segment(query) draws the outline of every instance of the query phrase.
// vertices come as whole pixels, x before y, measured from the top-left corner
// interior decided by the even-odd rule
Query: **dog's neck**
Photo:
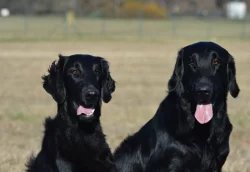
[[[62,104],[57,104],[58,112],[56,119],[61,121],[60,123],[64,125],[66,127],[77,127],[86,131],[93,132],[98,128],[100,127],[100,122],[99,118],[101,115],[101,103],[100,103],[95,107],[95,111],[94,114],[95,118],[93,120],[89,121],[79,120],[75,110],[72,109],[72,105],[67,101],[66,101]]]
[[[55,152],[58,159],[63,161],[72,162],[79,168],[85,169],[92,168],[96,164],[100,164],[102,165],[104,161],[106,162],[110,161],[105,159],[103,160],[96,159],[100,157],[103,158],[107,158],[111,157],[111,153],[108,144],[106,143],[105,136],[103,133],[101,125],[98,118],[90,122],[77,121],[77,119],[72,116],[78,117],[76,113],[72,114],[73,112],[69,110],[69,105],[66,101],[64,104],[58,105],[58,113],[56,117],[51,124],[50,128],[55,131],[49,133],[54,133],[56,138],[56,142],[59,143],[63,142],[65,144],[58,144],[57,149],[61,151]],[[100,113],[96,115],[98,115],[102,112],[100,110],[102,105],[98,105],[95,110],[95,113]],[[110,167],[103,166],[103,169],[110,168]],[[62,145],[67,145],[65,147]]]
[[[196,120],[194,116],[196,105],[192,105],[187,99],[181,96],[178,96],[176,92],[171,92],[165,99],[160,106],[160,110],[163,111],[164,117],[164,124],[167,129],[170,133],[174,133],[173,135],[177,136],[180,138],[185,139],[185,137],[189,137],[190,135],[194,135],[198,134],[199,136],[201,130],[205,132],[200,135],[202,140],[203,139],[209,139],[210,136],[211,138],[211,134],[214,134],[216,129],[214,126],[216,126],[215,123],[221,123],[226,117],[228,121],[227,112],[227,104],[226,99],[222,100],[214,105],[215,109],[214,114],[214,116],[210,122],[206,124],[199,124]],[[172,113],[170,114],[165,114],[167,113]]]

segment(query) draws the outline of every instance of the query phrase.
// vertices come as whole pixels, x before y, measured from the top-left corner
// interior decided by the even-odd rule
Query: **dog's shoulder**
[[[114,157],[116,166],[119,172],[120,171],[144,171],[145,169],[146,164],[150,158],[154,151],[158,141],[153,119],[152,119],[146,123],[139,131],[134,134],[129,136],[125,139],[122,142],[116,149],[114,153]],[[132,169],[126,169],[128,168],[127,164],[125,163],[132,164],[137,164],[130,167]]]
[[[56,166],[51,162],[50,161],[47,157],[48,157],[44,151],[42,149],[38,154],[37,156],[34,156],[34,154],[31,155],[27,163],[25,164],[27,168],[26,171],[27,172],[39,172],[50,171],[54,171],[56,170]]]
[[[56,145],[55,141],[56,133],[55,134],[56,130],[56,126],[55,119],[50,117],[48,117],[45,119],[44,126],[44,135],[42,143],[42,150],[43,150],[50,154],[53,152],[51,152],[55,147],[55,143]]]
[[[27,167],[26,172],[33,172],[34,170],[36,157],[35,157],[33,153],[29,158],[26,164],[24,165]]]
[[[48,171],[52,170],[53,163],[49,161],[54,157],[55,157],[51,148],[55,146],[55,143],[51,143],[55,140],[51,137],[55,137],[53,135],[55,127],[54,124],[54,119],[50,117],[49,117],[45,119],[44,126],[44,135],[41,147],[42,147],[40,152],[35,156],[36,155],[32,154],[26,164],[25,164],[27,168],[27,172],[31,172]]]

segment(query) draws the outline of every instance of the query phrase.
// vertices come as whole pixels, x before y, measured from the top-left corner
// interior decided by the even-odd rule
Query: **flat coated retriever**
[[[229,153],[229,139],[232,127],[227,114],[227,95],[229,91],[234,98],[238,96],[239,90],[236,80],[236,72],[234,60],[227,50],[216,44],[211,42],[199,42],[185,47],[179,51],[174,70],[168,84],[168,95],[161,103],[154,117],[135,134],[126,138],[116,150],[114,155],[117,171],[122,172],[217,172],[221,172],[222,167]]]
[[[112,98],[111,94],[115,91],[115,82],[110,75],[108,62],[104,58],[87,55],[81,55],[77,54],[70,56],[65,56],[59,55],[59,59],[58,63],[53,62],[49,70],[49,74],[43,77],[44,82],[43,87],[53,98],[57,103],[57,115],[53,118],[47,118],[45,124],[45,131],[41,150],[35,159],[33,156],[28,163],[28,172],[104,172],[115,171],[115,167],[112,154],[103,134],[99,119],[101,115],[101,108],[102,100],[107,104]]]

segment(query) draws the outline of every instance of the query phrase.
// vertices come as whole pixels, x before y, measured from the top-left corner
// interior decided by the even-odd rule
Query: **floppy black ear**
[[[178,55],[176,61],[175,67],[172,75],[168,83],[168,88],[169,92],[175,91],[180,94],[183,92],[182,78],[183,76],[184,71],[183,58],[183,51],[185,50],[181,49],[178,53]]]
[[[236,69],[234,59],[231,55],[229,55],[229,59],[227,67],[228,83],[228,88],[232,97],[236,98],[238,95],[240,91],[240,90],[237,83],[236,78]]]
[[[101,58],[100,58],[102,70],[102,98],[105,103],[107,103],[112,99],[112,95],[111,95],[115,90],[115,82],[112,78],[110,74],[109,68],[109,64],[108,63],[105,59]]]
[[[59,60],[57,64],[54,60],[52,63],[49,69],[48,70],[49,75],[44,75],[42,78],[44,82],[43,83],[43,87],[53,98],[58,104],[60,104],[64,102],[66,97],[66,91],[64,86],[63,77],[63,76],[64,57],[60,55],[59,55]]]

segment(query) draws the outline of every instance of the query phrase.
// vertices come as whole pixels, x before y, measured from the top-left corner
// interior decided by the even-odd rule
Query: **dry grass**
[[[113,77],[117,82],[117,89],[113,96],[113,100],[108,104],[104,104],[103,109],[102,124],[110,146],[114,148],[129,134],[134,132],[153,116],[160,102],[166,94],[167,87],[167,83],[174,65],[176,54],[180,47],[190,43],[185,41],[179,41],[163,44],[155,42],[150,43],[134,42],[116,42],[103,41],[99,42],[66,42],[62,43],[56,42],[51,43],[47,42],[27,43],[0,43],[0,81],[1,79],[0,91],[0,172],[6,172],[23,171],[25,168],[24,164],[31,152],[37,153],[40,148],[43,128],[42,124],[45,117],[55,115],[56,109],[56,104],[48,94],[42,89],[40,77],[45,73],[52,60],[57,59],[57,53],[68,55],[75,53],[88,53],[105,57],[107,58],[111,65],[111,70]],[[248,123],[250,120],[249,111],[250,97],[250,74],[249,65],[250,61],[249,46],[249,42],[219,42],[231,52],[236,58],[237,72],[238,81],[242,91],[238,99],[229,98],[229,110],[230,118],[234,126],[233,133],[231,137],[231,153],[224,167],[224,172],[243,172],[250,171],[250,167],[249,163],[250,157],[250,127]]]

